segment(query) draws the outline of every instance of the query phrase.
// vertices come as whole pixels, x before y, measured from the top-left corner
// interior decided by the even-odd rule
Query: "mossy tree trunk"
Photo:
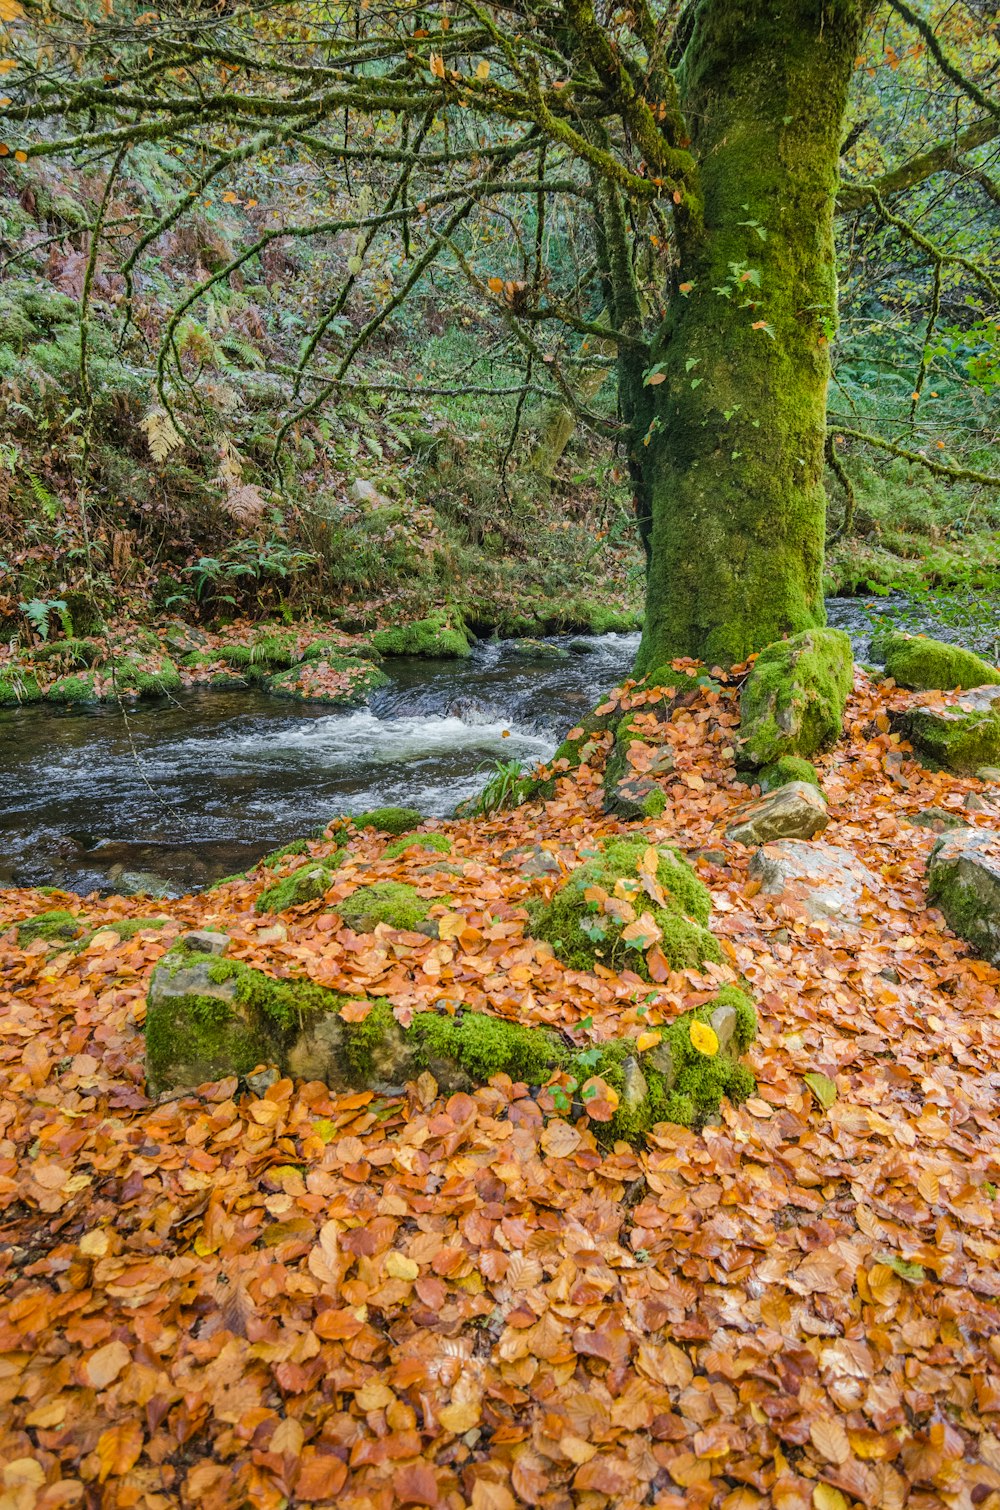
[[[860,37],[864,6],[851,0],[702,0],[676,80],[698,170],[702,217],[686,217],[678,228],[680,257],[664,320],[652,347],[652,421],[635,441],[651,510],[646,625],[638,662],[640,672],[681,654],[730,665],[782,635],[823,623],[822,573],[825,519],[823,467],[830,340],[837,320],[833,216],[848,85]]]

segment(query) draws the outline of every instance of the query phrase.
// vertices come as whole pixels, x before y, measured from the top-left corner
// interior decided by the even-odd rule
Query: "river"
[[[319,705],[290,705],[258,691],[190,691],[124,712],[116,706],[70,711],[38,706],[0,713],[0,885],[53,885],[84,892],[123,885],[115,867],[162,876],[171,894],[204,887],[227,873],[243,869],[270,849],[323,825],[335,815],[388,804],[412,805],[429,816],[448,816],[458,801],[480,789],[494,760],[515,758],[529,764],[547,758],[569,726],[630,670],[638,635],[571,638],[577,653],[551,660],[526,658],[512,641],[480,642],[468,661],[390,660],[384,666],[392,680],[362,709],[332,712]],[[829,623],[849,630],[859,659],[867,655],[873,610],[895,616],[907,610],[903,601],[829,600]],[[976,635],[923,618],[921,626],[985,649],[982,626]],[[547,642],[566,650],[571,636]]]

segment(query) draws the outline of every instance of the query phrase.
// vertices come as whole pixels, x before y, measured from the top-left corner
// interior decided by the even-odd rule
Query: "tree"
[[[1000,105],[953,58],[925,17],[900,0],[890,6],[949,82],[952,117],[940,140],[867,182],[838,185],[851,84],[872,7],[859,0],[701,0],[678,7],[639,0],[605,15],[588,0],[457,1],[444,12],[379,0],[365,8],[266,3],[176,5],[164,14],[136,5],[3,0],[13,69],[4,148],[20,160],[55,154],[107,169],[105,194],[91,232],[81,308],[81,386],[87,415],[87,310],[100,244],[117,247],[125,328],[133,316],[139,258],[207,192],[260,167],[345,176],[352,211],[322,215],[315,191],[301,223],[270,225],[259,216],[244,246],[179,298],[157,358],[161,410],[179,437],[191,379],[178,350],[178,330],[197,303],[279,240],[353,235],[343,283],[329,293],[286,383],[274,460],[294,430],[347,391],[373,392],[373,383],[355,375],[358,356],[439,263],[461,272],[485,306],[502,316],[524,364],[513,392],[545,394],[581,411],[572,372],[589,357],[542,338],[553,327],[616,348],[620,421],[648,563],[647,614],[638,670],[682,654],[732,664],[783,634],[823,622],[824,457],[844,476],[827,434],[826,398],[837,313],[834,219],[838,207],[879,212],[917,244],[921,237],[886,201],[936,173],[952,172],[1000,134]],[[187,176],[171,211],[145,230],[111,233],[109,209],[135,155],[154,147]],[[484,205],[526,205],[534,219],[534,259],[529,277],[509,279],[484,269],[468,232]],[[345,332],[339,318],[374,242],[397,235],[405,253],[397,278],[359,331]],[[560,282],[546,262],[546,230],[573,202],[588,209],[593,262]],[[936,269],[955,258],[923,238]],[[992,290],[996,282],[969,258],[956,257]],[[935,463],[947,475],[984,475]]]

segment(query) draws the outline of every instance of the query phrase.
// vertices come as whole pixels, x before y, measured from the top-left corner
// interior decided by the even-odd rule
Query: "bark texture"
[[[838,150],[863,7],[848,0],[702,0],[677,78],[698,168],[702,216],[685,217],[680,227],[680,267],[652,353],[654,409],[651,423],[640,443],[652,514],[645,631],[637,668],[642,672],[682,654],[731,665],[783,635],[823,623],[822,572],[825,519],[823,466],[830,339],[837,319],[833,221],[838,182]]]

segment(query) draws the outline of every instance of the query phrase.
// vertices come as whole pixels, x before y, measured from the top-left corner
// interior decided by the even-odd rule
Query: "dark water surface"
[[[429,816],[450,814],[458,801],[479,789],[493,760],[517,758],[529,764],[547,758],[574,721],[630,670],[639,635],[608,635],[574,640],[589,652],[549,661],[524,657],[512,642],[481,642],[468,661],[392,660],[385,664],[392,683],[373,695],[370,708],[337,712],[276,700],[255,689],[226,692],[194,690],[122,713],[120,707],[58,711],[49,707],[0,712],[0,885],[56,885],[79,891],[129,886],[112,867],[160,876],[174,893],[201,887],[343,813],[388,804],[413,805]],[[918,616],[899,600],[830,599],[829,622],[850,632],[859,659],[868,656],[873,613],[888,616],[994,654],[1000,619],[976,612],[977,628]],[[548,642],[565,649],[569,636]]]

